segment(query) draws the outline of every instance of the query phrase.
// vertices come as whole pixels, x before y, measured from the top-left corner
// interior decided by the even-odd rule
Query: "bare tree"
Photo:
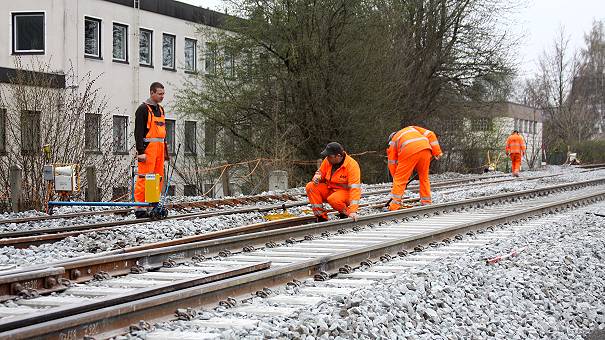
[[[0,85],[0,106],[6,110],[6,154],[0,157],[0,182],[5,193],[9,191],[8,168],[12,165],[18,165],[23,171],[23,198],[27,208],[40,209],[45,201],[53,197],[41,175],[44,164],[78,164],[82,173],[89,166],[95,166],[99,174],[98,184],[105,193],[121,178],[127,178],[127,168],[115,167],[119,160],[111,153],[112,119],[105,97],[95,85],[97,78],[89,73],[78,79],[72,69],[66,74],[57,74],[48,65],[36,59],[29,64],[23,64],[19,58],[15,58],[15,73],[9,83]],[[47,146],[51,154],[42,152],[42,146]],[[83,179],[81,186],[87,185]],[[91,126],[92,120],[96,120],[95,124]]]

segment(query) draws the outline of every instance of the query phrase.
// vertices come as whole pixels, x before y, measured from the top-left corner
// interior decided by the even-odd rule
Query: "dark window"
[[[41,116],[40,112],[34,111],[23,111],[20,118],[21,126],[20,124],[21,132],[21,148],[22,152],[27,153],[32,153],[37,152],[40,148]]]
[[[168,188],[167,195],[170,196],[175,196],[175,185],[170,185]]]
[[[44,13],[36,12],[30,13],[13,13],[13,45],[13,53],[44,53],[45,45],[45,20]]]
[[[225,54],[224,59],[225,57],[224,63],[224,67],[225,77],[230,78],[236,77],[235,76],[235,57],[233,52],[227,49],[226,51],[225,49]]]
[[[208,74],[215,74],[216,72],[217,51],[217,47],[216,44],[212,43],[206,43],[205,46],[205,72]]]
[[[85,149],[92,151],[100,151],[100,128],[101,114],[85,114]]]
[[[217,133],[217,129],[215,124],[211,122],[207,121],[204,127],[204,156],[209,157],[216,155]]]
[[[123,153],[127,152],[127,139],[128,141],[127,135],[128,117],[124,116],[113,116],[113,151],[117,153]]]
[[[113,187],[112,190],[112,199],[113,201],[118,200],[126,200],[129,198],[128,195],[128,188],[126,187]]]
[[[193,39],[190,39],[186,38],[185,41],[184,53],[185,61],[185,70],[191,72],[195,72],[196,70],[196,62],[197,58],[196,57],[197,51],[196,49],[197,41]]]
[[[175,46],[176,36],[168,34],[163,34],[162,45],[163,60],[162,64],[163,68],[174,70],[175,68]]]
[[[481,117],[483,118],[477,118],[472,120],[472,129],[475,131],[487,131],[491,130],[492,126],[492,120],[489,118]]]
[[[166,141],[169,154],[173,154],[176,152],[175,147],[175,120],[167,119],[165,120],[166,124]]]
[[[84,50],[85,56],[93,57],[97,58],[101,58],[101,20],[87,17],[85,17],[84,32],[85,39],[84,46]]]
[[[198,186],[189,184],[190,185],[184,185],[184,196],[197,196],[197,187]]]
[[[7,117],[6,113],[6,109],[0,109],[0,153],[2,153],[6,152],[6,117]]]
[[[153,65],[152,60],[152,46],[153,32],[149,30],[144,29],[140,29],[139,52],[139,60],[141,65],[151,66]]]
[[[114,23],[113,26],[113,60],[115,61],[128,62],[128,27],[125,25]]]
[[[197,125],[195,121],[185,121],[185,153],[193,155],[197,154],[196,145],[197,147],[197,131],[196,129]]]

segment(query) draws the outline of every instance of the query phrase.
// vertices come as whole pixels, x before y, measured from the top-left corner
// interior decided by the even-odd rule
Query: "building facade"
[[[41,62],[47,64],[56,74],[48,75],[56,78],[57,87],[67,88],[79,86],[63,75],[73,72],[74,79],[78,79],[87,73],[98,77],[95,84],[107,98],[111,113],[112,153],[122,160],[120,166],[127,167],[134,154],[134,113],[139,104],[149,96],[149,85],[157,80],[166,86],[166,95],[163,103],[167,111],[167,140],[170,152],[174,152],[177,144],[182,143],[181,151],[190,156],[203,155],[204,123],[194,118],[181,118],[177,113],[170,109],[175,100],[175,93],[191,73],[212,73],[216,61],[212,57],[217,52],[206,48],[207,43],[202,32],[206,30],[217,30],[225,15],[220,13],[171,0],[22,0],[7,2],[0,7],[0,22],[5,24],[5,34],[0,35],[0,82],[8,82],[14,72],[16,57],[23,66]],[[100,117],[92,113],[87,117],[86,130],[86,144],[81,146],[94,152],[101,148],[100,135],[102,130]],[[198,194],[204,188],[194,188],[179,180],[176,193]],[[0,132],[0,144],[10,143],[10,139]],[[0,129],[6,119],[0,119]]]

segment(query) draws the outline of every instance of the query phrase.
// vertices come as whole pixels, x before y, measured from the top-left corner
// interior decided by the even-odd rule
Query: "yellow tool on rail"
[[[292,214],[288,212],[286,207],[284,203],[282,206],[283,213],[268,214],[264,216],[264,219],[270,221],[279,220],[288,218],[297,217],[297,215]]]

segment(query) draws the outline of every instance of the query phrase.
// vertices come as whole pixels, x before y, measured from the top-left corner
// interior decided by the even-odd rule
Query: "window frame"
[[[197,39],[186,37],[184,37],[184,47],[183,51],[184,59],[184,69],[186,73],[197,73]],[[187,62],[188,62],[186,54],[187,44],[188,40],[189,41],[193,42],[193,65],[192,69],[188,69],[187,66]]]
[[[162,35],[162,69],[165,70],[172,71],[176,71],[176,35],[174,34],[163,32]],[[172,64],[173,65],[169,66],[164,65],[164,40],[167,36],[168,37],[172,38]]]
[[[84,16],[84,56],[85,58],[102,60],[103,59],[102,50],[102,19],[100,18],[89,16]],[[86,22],[89,21],[98,22],[98,42],[97,46],[98,50],[98,55],[90,54],[89,55],[86,51]]]
[[[41,133],[42,123],[41,125],[42,111],[26,110],[22,110],[20,116],[20,121],[19,125],[20,129],[21,141],[20,150],[22,155],[33,154],[37,153],[40,149],[41,145]],[[24,114],[32,115],[33,114],[37,115],[36,120],[37,129],[29,127],[25,130],[23,125],[24,121]],[[25,140],[24,135],[31,135],[31,138],[27,140],[32,144],[27,146],[32,148],[25,148]],[[37,134],[37,135],[33,132],[37,130]],[[25,118],[29,120],[29,117]]]
[[[169,155],[175,155],[176,153],[175,147],[176,145],[176,119],[165,119],[166,125],[165,123],[166,129],[166,143],[168,150]],[[169,125],[168,122],[172,122],[172,130],[171,128],[172,133],[170,133]],[[169,140],[168,136],[172,134],[172,138],[173,139]]]
[[[128,64],[129,62],[129,25],[124,23],[116,22],[112,22],[112,61],[117,63],[121,63]],[[113,30],[115,26],[121,27],[125,29],[125,35],[124,40],[125,44],[124,49],[125,55],[125,59],[116,59],[114,53],[114,44],[115,38],[113,32]]]
[[[128,154],[128,128],[129,118],[128,116],[120,115],[113,115],[112,118],[112,150],[114,155],[121,155]],[[119,150],[116,148],[116,144],[115,125],[116,118],[123,119],[125,123],[123,127],[124,131],[124,148],[123,150]]]
[[[10,29],[11,41],[11,47],[12,55],[44,55],[46,50],[47,42],[47,32],[46,11],[10,11],[11,19]],[[43,45],[41,50],[17,50],[17,32],[16,17],[20,15],[42,15],[43,21],[43,36],[42,43]]]
[[[154,67],[153,60],[153,36],[154,30],[141,27],[139,29],[139,54],[138,58],[139,64],[140,66],[153,68]],[[141,44],[141,37],[143,33],[143,32],[148,33],[149,33],[150,37],[149,42],[149,64],[145,63],[144,64],[141,60],[141,48],[140,50]]]
[[[184,123],[184,130],[185,150],[185,155],[197,155],[197,121],[186,120]],[[190,138],[193,136],[188,135],[188,125],[193,123],[194,127],[193,131],[194,133],[193,138]],[[193,145],[193,150],[191,150],[189,146],[190,146]],[[189,143],[193,142],[193,144]]]
[[[101,123],[102,115],[95,113],[85,113],[85,143],[84,141],[85,152],[93,153],[101,151]],[[96,148],[91,148],[88,142],[89,140],[89,128],[91,127],[89,117],[94,116],[96,124],[95,128],[96,132]]]

